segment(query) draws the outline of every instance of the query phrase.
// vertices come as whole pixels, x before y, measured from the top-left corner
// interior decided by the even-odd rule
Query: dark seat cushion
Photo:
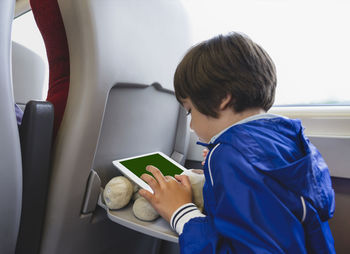
[[[22,159],[23,177],[23,183],[22,206],[20,226],[16,249],[16,254],[32,254],[39,253],[40,244],[47,200],[47,196],[49,183],[52,140],[53,124],[54,112],[53,105],[49,102],[31,101],[27,103],[23,116],[22,123],[19,127]]]

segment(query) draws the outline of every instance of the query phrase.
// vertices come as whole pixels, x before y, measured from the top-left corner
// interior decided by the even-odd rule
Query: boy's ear
[[[226,108],[231,101],[232,97],[231,94],[228,94],[221,102],[219,109],[222,110],[226,109]]]

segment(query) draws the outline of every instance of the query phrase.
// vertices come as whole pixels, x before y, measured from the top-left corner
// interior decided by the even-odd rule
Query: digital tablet
[[[163,174],[164,176],[168,175],[171,176],[180,175],[183,171],[188,170],[166,155],[161,152],[154,152],[133,157],[120,159],[113,161],[114,166],[120,170],[124,175],[137,184],[141,187],[153,193],[153,191],[149,185],[139,177],[145,173],[152,174],[146,170],[147,165],[151,165],[157,167]]]

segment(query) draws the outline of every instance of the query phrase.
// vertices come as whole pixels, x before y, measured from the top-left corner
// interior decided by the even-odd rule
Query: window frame
[[[300,119],[305,127],[305,132],[307,136],[312,137],[326,137],[330,138],[335,137],[339,138],[343,137],[346,138],[350,138],[350,128],[346,126],[350,126],[350,106],[344,105],[319,105],[317,106],[312,105],[308,106],[274,106],[268,111],[271,113],[281,115],[289,118],[296,119]]]

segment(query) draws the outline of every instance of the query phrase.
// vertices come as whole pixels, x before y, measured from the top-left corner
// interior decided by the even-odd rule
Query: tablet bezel
[[[154,193],[151,187],[144,181],[130,170],[122,164],[120,162],[122,161],[134,159],[151,155],[155,154],[159,154],[160,155],[171,163],[178,167],[179,168],[184,171],[185,171],[189,170],[187,169],[177,162],[165,154],[159,151],[155,151],[157,152],[153,152],[140,155],[131,157],[124,158],[112,161],[113,165],[127,177],[135,183],[142,188],[147,190],[151,192],[152,194]]]

